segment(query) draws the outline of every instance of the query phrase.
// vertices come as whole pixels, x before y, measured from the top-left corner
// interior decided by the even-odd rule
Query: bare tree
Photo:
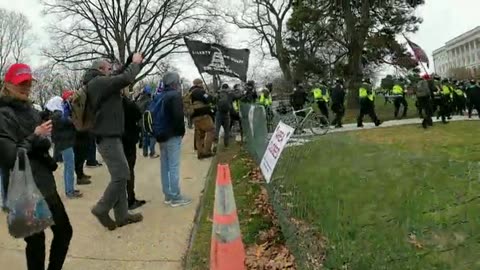
[[[53,50],[45,50],[45,55],[60,63],[70,64],[89,61],[101,57],[107,57],[116,59],[124,64],[128,56],[134,52],[143,52],[146,65],[137,80],[142,79],[156,69],[165,58],[171,54],[178,53],[183,44],[183,37],[193,37],[211,34],[210,19],[205,13],[202,7],[203,0],[126,0],[122,1],[94,0],[44,0],[45,11],[58,17],[51,29],[52,37],[60,42]]]
[[[33,71],[36,81],[33,86],[32,93],[32,100],[43,108],[45,104],[48,100],[54,96],[60,96],[63,88],[61,84],[62,81],[60,77],[60,73],[55,71],[55,65],[52,63],[48,63],[37,68]]]
[[[5,9],[0,8],[0,75],[3,75],[7,66],[12,63],[24,61],[25,51],[31,43],[31,39],[29,37],[31,25],[27,17],[23,13],[9,11]]]
[[[24,14],[20,13],[13,13],[14,19],[13,24],[11,30],[11,42],[13,42],[12,47],[12,55],[13,61],[17,63],[20,62],[25,61],[25,50],[32,44],[33,38],[29,32],[32,28],[31,24],[28,19]]]
[[[277,60],[284,76],[287,81],[291,81],[292,77],[289,55],[285,45],[286,37],[286,23],[294,1],[292,0],[243,0],[241,12],[229,10],[222,10],[222,6],[228,6],[221,0],[217,1],[218,9],[227,22],[236,26],[241,29],[251,30],[257,36],[251,41],[260,45],[261,50],[267,49],[266,53]]]

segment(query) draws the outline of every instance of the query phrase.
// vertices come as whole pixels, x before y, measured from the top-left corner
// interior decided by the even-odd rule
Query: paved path
[[[413,118],[409,119],[392,120],[383,122],[379,127],[375,127],[374,122],[364,122],[364,128],[357,128],[356,123],[350,124],[344,124],[342,128],[337,129],[332,127],[327,134],[342,132],[347,132],[378,128],[382,128],[398,126],[416,124],[420,126],[422,119],[418,118]],[[310,141],[314,138],[309,130],[305,130],[305,134],[293,136],[288,142],[288,146],[297,146],[302,145]],[[453,116],[450,121],[475,121],[480,120],[478,116],[476,115],[469,119],[467,116]],[[435,116],[433,119],[433,123],[439,123],[440,125],[441,120],[437,120]],[[268,135],[271,137],[271,134]]]
[[[77,187],[85,194],[84,198],[76,200],[64,200],[69,215],[73,226],[74,234],[64,270],[141,270],[180,270],[182,257],[187,248],[189,238],[199,200],[210,165],[210,161],[198,161],[193,151],[193,134],[189,133],[185,138],[182,153],[181,175],[182,179],[181,187],[183,192],[194,199],[194,203],[186,207],[173,209],[163,204],[163,197],[159,174],[160,162],[158,158],[153,160],[144,158],[140,155],[136,166],[137,180],[136,192],[138,197],[149,201],[140,211],[145,215],[143,223],[126,226],[110,232],[100,226],[90,213],[90,208],[97,200],[102,193],[108,181],[108,173],[105,167],[90,170],[86,169],[87,173],[93,176],[93,185]],[[26,270],[26,265],[24,255],[24,240],[16,240],[10,237],[6,231],[5,215],[1,213],[0,218],[0,269],[17,270]],[[63,191],[63,185],[62,168],[56,171],[56,178],[59,191]],[[51,233],[48,229],[47,234],[48,247],[51,239]]]

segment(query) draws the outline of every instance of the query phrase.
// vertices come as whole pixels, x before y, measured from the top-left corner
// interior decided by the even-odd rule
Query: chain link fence
[[[298,269],[466,269],[477,269],[480,265],[475,254],[480,251],[478,212],[480,208],[478,192],[480,188],[480,163],[451,157],[447,155],[430,154],[387,148],[372,141],[370,135],[363,136],[361,131],[349,134],[334,134],[318,137],[307,137],[304,141],[300,141],[301,136],[293,136],[281,156],[270,183],[265,185],[271,202],[280,223],[283,235],[290,250],[295,256]],[[259,165],[270,139],[265,109],[259,105],[242,104],[241,113],[245,147]],[[275,115],[273,126],[281,119]]]

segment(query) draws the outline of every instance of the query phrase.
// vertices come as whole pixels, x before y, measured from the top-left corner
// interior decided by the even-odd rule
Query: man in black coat
[[[142,206],[147,202],[144,200],[140,200],[136,199],[134,190],[135,186],[135,167],[137,155],[137,151],[136,146],[140,138],[140,128],[138,124],[142,116],[140,109],[133,101],[124,94],[123,99],[123,104],[125,115],[125,132],[122,138],[123,147],[126,158],[129,166],[130,174],[130,178],[127,184],[127,195],[129,211],[137,208]]]
[[[335,117],[332,123],[337,128],[342,128],[342,119],[344,115],[345,111],[345,107],[344,105],[346,92],[343,84],[343,80],[339,78],[337,78],[335,84],[335,85],[331,90],[331,99],[332,103],[331,108],[334,113],[335,113]]]
[[[96,136],[97,142],[97,147],[110,173],[110,182],[106,188],[104,194],[93,208],[91,212],[98,220],[101,224],[110,230],[114,230],[115,228],[142,221],[144,216],[139,213],[128,213],[128,202],[126,192],[126,185],[130,178],[128,164],[123,148],[122,137],[125,131],[125,118],[123,106],[122,92],[125,87],[127,87],[134,82],[135,78],[140,71],[143,58],[142,54],[136,53],[132,57],[129,65],[128,60],[125,68],[118,75],[110,76],[112,68],[111,64],[102,59],[94,62],[89,70],[85,73],[84,80],[88,97],[88,107],[95,109],[95,123],[91,131]],[[112,208],[115,216],[115,221],[108,215]]]

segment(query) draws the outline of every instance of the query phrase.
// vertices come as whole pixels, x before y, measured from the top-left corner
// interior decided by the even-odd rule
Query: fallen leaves
[[[415,248],[419,249],[422,249],[423,247],[422,243],[420,243],[415,234],[411,233],[410,233],[408,237],[409,238],[408,241],[411,245],[412,244]]]
[[[295,269],[295,261],[294,257],[282,241],[281,232],[272,205],[270,204],[267,190],[264,186],[260,186],[260,192],[254,200],[255,207],[250,211],[250,215],[261,215],[267,220],[271,221],[272,226],[268,229],[259,232],[255,244],[247,247],[246,252],[246,262],[245,262],[247,269],[264,270],[284,270]],[[263,183],[263,178],[259,169],[256,165],[245,177],[250,179],[249,183]]]
[[[255,245],[248,247],[246,251],[247,257],[246,263],[247,269],[264,270],[278,270],[289,269],[293,270],[296,269],[294,263],[294,257],[284,245],[274,245],[270,242],[267,242],[261,245]]]

